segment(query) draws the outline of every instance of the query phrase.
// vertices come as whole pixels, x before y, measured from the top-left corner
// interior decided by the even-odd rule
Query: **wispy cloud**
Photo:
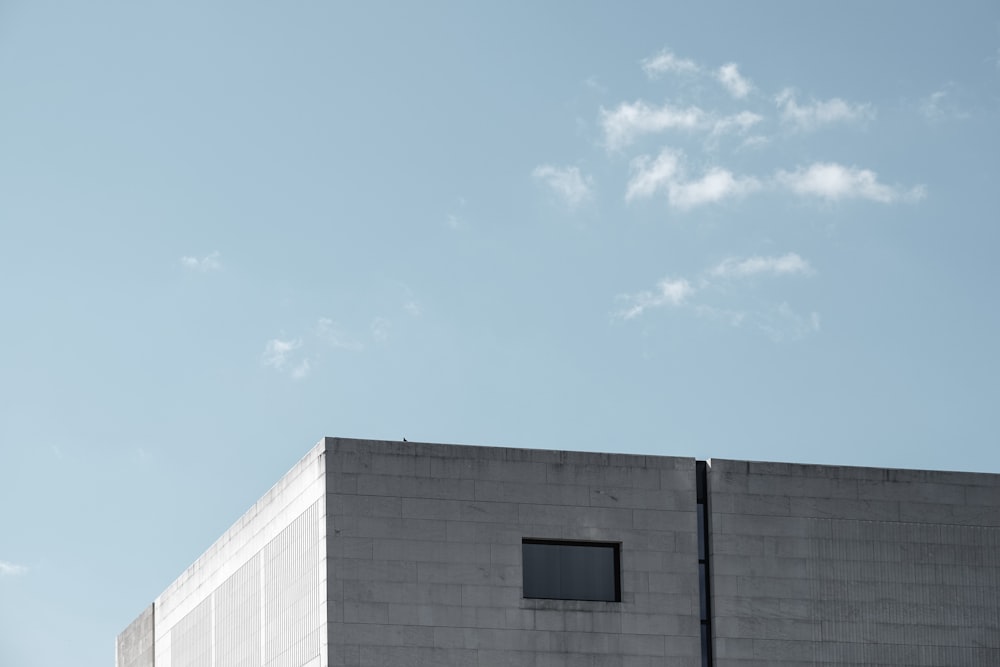
[[[659,191],[666,191],[669,205],[682,209],[688,209],[701,205],[718,202],[728,198],[743,196],[761,188],[761,183],[752,177],[736,177],[728,170],[718,167],[711,168],[701,178],[694,180],[683,180],[683,152],[666,147],[655,159],[645,156],[636,157],[632,162],[632,176],[627,185],[625,199],[629,201],[654,195]]]
[[[812,272],[810,264],[796,253],[788,253],[781,256],[772,256],[768,257],[754,256],[742,259],[734,258],[727,258],[708,271],[709,276],[724,278],[736,278],[753,276],[759,274],[770,274],[775,276],[797,274],[808,274]]]
[[[300,380],[310,375],[321,363],[329,347],[357,352],[364,350],[366,346],[367,335],[355,336],[343,329],[331,318],[321,317],[299,337],[279,337],[268,340],[261,355],[261,364],[295,380]],[[370,325],[371,338],[381,343],[388,338],[389,321],[377,316]]]
[[[655,78],[664,73],[689,74],[698,72],[700,68],[695,62],[689,59],[677,57],[675,54],[665,49],[652,56],[646,58],[641,61],[642,68],[648,77]]]
[[[799,315],[785,302],[751,312],[724,304],[711,303],[726,294],[729,299],[738,283],[732,282],[758,276],[780,277],[811,274],[813,270],[809,263],[795,252],[777,256],[731,257],[702,272],[693,280],[675,277],[662,280],[654,290],[646,290],[631,294],[620,295],[618,299],[626,302],[626,306],[615,313],[615,318],[629,320],[639,317],[649,310],[664,307],[683,308],[698,317],[738,327],[748,323],[775,341],[800,338],[807,333],[819,331],[819,314],[814,312],[806,316]]]
[[[647,155],[640,156],[632,160],[631,165],[633,174],[627,185],[625,200],[630,201],[640,198],[650,197],[660,190],[668,190],[671,183],[675,181],[680,172],[683,153],[677,150],[666,148],[654,159]]]
[[[265,346],[265,349],[262,355],[262,363],[266,366],[270,366],[276,370],[280,371],[285,369],[290,355],[302,345],[302,341],[298,339],[283,340],[279,338],[275,338],[268,341]]]
[[[25,566],[20,565],[5,561],[0,561],[0,576],[16,576],[26,574],[29,569]]]
[[[918,107],[920,112],[928,121],[937,122],[960,120],[967,120],[971,115],[966,111],[962,110],[954,100],[954,95],[948,90],[941,89],[920,100]]]
[[[631,144],[641,135],[660,132],[670,129],[695,130],[706,125],[706,113],[696,106],[681,108],[667,103],[659,107],[651,106],[641,100],[631,103],[623,103],[611,111],[600,109],[601,123],[605,138],[605,144],[608,150],[619,150]]]
[[[310,359],[306,358],[292,368],[290,374],[293,379],[297,380],[305,378],[309,373],[311,369]]]
[[[584,85],[589,89],[599,94],[606,94],[608,91],[607,87],[600,83],[596,76],[590,76],[583,81]]]
[[[727,90],[734,98],[741,99],[746,97],[753,88],[753,84],[739,73],[738,65],[734,63],[728,63],[718,68],[715,75],[717,79]]]
[[[838,123],[855,123],[875,119],[875,109],[869,104],[851,104],[839,98],[832,98],[828,100],[814,100],[808,104],[801,105],[797,102],[794,90],[786,89],[774,98],[780,111],[782,122],[798,130],[806,131],[816,129],[822,126]]]
[[[776,183],[801,196],[814,196],[829,201],[836,201],[844,199],[864,199],[884,203],[891,203],[899,201],[916,201],[922,199],[926,194],[924,186],[917,186],[908,190],[880,183],[874,171],[845,166],[835,163],[825,163],[817,162],[805,168],[800,168],[793,172],[779,171],[776,175]]]
[[[533,170],[532,175],[536,180],[545,184],[551,189],[571,208],[577,207],[593,197],[593,187],[591,178],[583,175],[577,167],[557,167],[550,165],[540,165]]]
[[[389,337],[391,324],[388,319],[381,317],[376,317],[371,323],[370,327],[372,338],[377,342],[385,342]]]
[[[753,83],[739,72],[739,66],[735,63],[727,63],[714,70],[706,70],[693,60],[679,57],[669,49],[665,49],[640,61],[641,66],[647,77],[654,79],[663,74],[671,74],[686,75],[701,74],[710,75],[718,81],[734,98],[741,99],[746,97],[753,89]]]
[[[819,313],[813,311],[805,315],[795,312],[788,303],[783,302],[773,308],[755,316],[755,322],[758,328],[774,342],[781,342],[787,340],[798,340],[809,334],[819,332],[821,328],[821,321]]]
[[[724,323],[732,327],[738,327],[742,325],[747,316],[746,312],[742,311],[717,307],[703,304],[699,304],[694,307],[695,312],[697,316],[706,319]]]
[[[335,322],[332,319],[323,317],[318,320],[314,330],[317,337],[322,341],[334,347],[351,350],[360,350],[364,348],[363,343],[347,333]]]
[[[191,270],[204,272],[217,271],[222,270],[221,255],[218,251],[214,251],[203,257],[187,256],[181,257],[180,262],[186,268]]]
[[[646,290],[631,294],[622,295],[618,297],[629,304],[622,310],[617,315],[626,320],[635,318],[648,309],[666,306],[677,306],[682,304],[695,292],[695,288],[685,279],[674,279],[664,278],[657,286],[655,290]]]
[[[736,114],[722,117],[714,122],[711,133],[714,136],[719,136],[730,133],[744,133],[764,120],[763,115],[748,111],[743,111]]]
[[[453,210],[449,212],[446,218],[446,224],[453,230],[459,230],[466,227],[466,221],[464,217],[464,212],[467,202],[464,197],[458,196],[455,201],[455,206]]]

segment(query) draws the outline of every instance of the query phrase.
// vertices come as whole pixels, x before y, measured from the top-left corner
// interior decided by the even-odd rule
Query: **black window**
[[[538,598],[571,600],[620,601],[620,549],[617,543],[563,541],[524,539],[522,543],[523,591],[524,598]]]

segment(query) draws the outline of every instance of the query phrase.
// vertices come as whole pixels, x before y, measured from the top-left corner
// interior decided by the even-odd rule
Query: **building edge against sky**
[[[998,665],[1000,656],[1000,475],[713,460],[707,465],[685,458],[324,438],[117,637],[117,667],[329,666],[334,665],[619,665],[626,667],[661,665]],[[540,593],[537,582],[574,571],[586,573]],[[606,576],[609,581],[598,591],[579,582]]]

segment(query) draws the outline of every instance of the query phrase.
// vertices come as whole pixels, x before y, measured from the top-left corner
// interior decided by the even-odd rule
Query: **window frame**
[[[621,542],[609,541],[556,539],[540,538],[522,538],[522,598],[528,600],[551,600],[577,602],[588,602],[621,603]],[[558,597],[529,595],[526,588],[527,568],[524,548],[528,545],[541,545],[567,547],[611,549],[612,554],[613,580],[613,599],[600,598]]]

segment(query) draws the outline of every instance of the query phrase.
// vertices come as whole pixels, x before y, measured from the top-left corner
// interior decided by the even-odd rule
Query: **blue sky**
[[[710,457],[1000,472],[997,249],[1000,244],[1000,10],[995,3],[617,3],[88,3],[8,0],[0,5],[0,414],[0,665],[112,665],[114,636],[316,441],[326,435]]]

